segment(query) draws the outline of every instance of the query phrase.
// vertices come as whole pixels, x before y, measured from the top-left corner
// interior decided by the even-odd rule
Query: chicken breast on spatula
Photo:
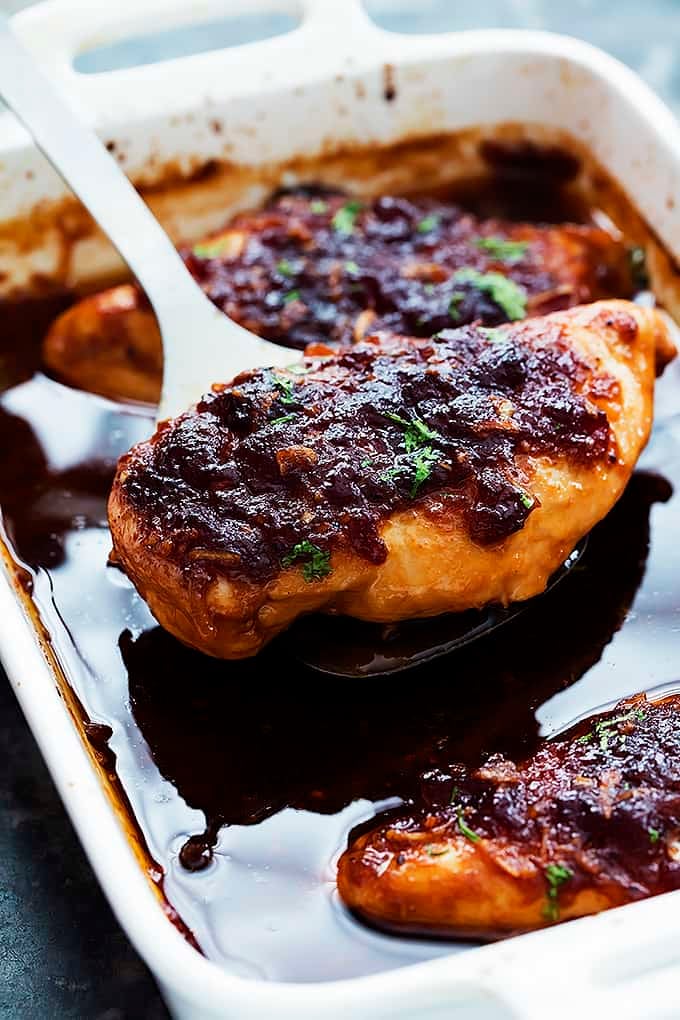
[[[224,659],[250,656],[301,614],[317,610],[351,615],[365,620],[393,621],[527,599],[540,592],[577,542],[617,501],[647,440],[652,421],[654,376],[674,353],[661,314],[624,301],[606,301],[493,329],[471,325],[424,340],[382,334],[328,357],[309,358],[287,371],[255,370],[221,386],[121,459],[108,506],[115,555],[163,627],[191,646]]]

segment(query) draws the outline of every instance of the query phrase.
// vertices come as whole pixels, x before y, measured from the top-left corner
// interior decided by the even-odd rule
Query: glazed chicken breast
[[[542,226],[479,218],[449,203],[384,196],[364,204],[341,195],[288,194],[275,199],[261,212],[237,216],[228,229],[182,253],[190,270],[213,301],[233,319],[270,340],[302,349],[310,342],[347,343],[377,330],[426,337],[441,329],[471,322],[494,325],[607,297],[629,297],[634,289],[627,249],[600,228],[574,225]],[[44,361],[62,381],[105,395],[152,401],[158,400],[162,371],[161,345],[155,319],[140,289],[127,284],[82,300],[56,320],[44,343]]]
[[[375,621],[393,621],[527,599],[540,592],[577,542],[619,499],[652,426],[654,372],[674,354],[660,313],[623,301],[609,301],[495,328],[467,326],[426,339],[380,335],[326,358],[308,358],[288,371],[254,370],[218,387],[182,416],[161,424],[154,436],[120,459],[108,507],[115,556],[163,627],[191,646],[224,659],[250,656],[301,614],[319,610]]]
[[[560,737],[542,742],[530,757],[517,763],[496,754],[475,769],[460,765],[426,774],[422,784],[423,801],[354,839],[338,863],[338,887],[345,903],[365,921],[395,930],[466,937],[494,938],[578,917],[680,887],[680,697],[674,695],[651,703],[642,695],[621,702],[612,710],[582,722]]]

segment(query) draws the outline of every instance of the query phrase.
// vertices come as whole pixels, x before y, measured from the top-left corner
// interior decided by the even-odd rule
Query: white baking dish
[[[676,260],[680,255],[680,130],[666,107],[631,73],[606,55],[575,41],[549,35],[493,31],[441,36],[400,37],[377,29],[366,18],[357,0],[234,0],[119,0],[115,5],[77,0],[54,0],[15,18],[15,28],[115,151],[134,180],[148,186],[152,203],[173,233],[191,238],[224,218],[226,210],[257,201],[276,181],[288,181],[316,160],[329,181],[343,172],[342,146],[389,143],[498,125],[506,135],[556,141],[566,137],[614,175],[650,228]],[[674,893],[532,935],[383,974],[330,983],[286,984],[245,979],[199,956],[168,921],[143,872],[70,715],[55,675],[54,653],[41,637],[9,568],[0,577],[0,650],[3,662],[88,855],[123,927],[158,979],[175,1015],[184,1018],[421,1018],[603,1015],[661,1018],[679,1016],[680,894]],[[60,182],[7,113],[0,118],[0,271],[5,272],[4,292],[36,289],[36,270],[46,282],[87,285],[119,271],[112,251],[85,223]],[[287,10],[301,17],[300,27],[287,35],[237,49],[104,74],[81,76],[72,69],[72,57],[88,47],[168,25],[219,17],[228,12]],[[357,171],[357,188],[399,183],[398,167],[375,181],[376,166]],[[188,190],[181,177],[212,160],[219,164],[211,175]],[[462,163],[475,157],[463,138],[458,155]]]

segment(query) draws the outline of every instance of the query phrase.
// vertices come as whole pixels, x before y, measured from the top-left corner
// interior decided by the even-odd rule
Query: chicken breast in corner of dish
[[[423,775],[421,794],[410,811],[399,812],[354,839],[339,861],[338,884],[343,901],[364,920],[393,930],[463,937],[494,938],[589,914],[680,887],[678,772],[680,698],[675,695],[651,703],[642,694],[619,703],[613,710],[584,721],[556,739],[542,741],[526,760],[516,763],[497,754],[473,770],[459,763]]]
[[[426,340],[381,335],[324,359],[309,359],[289,371],[254,370],[216,388],[185,414],[160,425],[155,435],[121,458],[108,507],[116,557],[162,625],[181,640],[212,655],[228,658],[250,656],[301,614],[319,610],[375,621],[392,621],[527,599],[538,593],[580,539],[610,510],[625,486],[652,427],[654,373],[675,354],[660,314],[624,301],[607,301],[492,329],[469,325]]]

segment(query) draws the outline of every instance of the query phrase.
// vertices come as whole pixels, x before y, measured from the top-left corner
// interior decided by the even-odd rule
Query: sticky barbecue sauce
[[[613,379],[590,369],[570,348],[559,325],[537,335],[531,319],[509,330],[470,326],[442,332],[430,340],[366,342],[326,361],[305,360],[293,373],[263,369],[245,373],[173,422],[161,424],[151,443],[142,444],[121,460],[119,483],[122,500],[132,508],[148,542],[161,542],[168,558],[177,561],[194,584],[209,580],[215,573],[262,582],[276,576],[295,549],[313,548],[329,560],[324,570],[332,571],[332,553],[342,548],[376,565],[385,561],[388,552],[379,531],[387,516],[415,504],[435,521],[460,515],[473,541],[492,545],[522,529],[536,502],[523,487],[520,461],[525,455],[557,455],[572,463],[594,463],[617,459],[607,417],[592,395],[616,385]],[[627,315],[621,321],[636,336],[636,321]]]
[[[38,372],[39,328],[31,339],[25,321],[2,320],[2,351],[22,351],[21,367],[0,398],[0,499],[9,550],[31,579],[27,583],[67,678],[85,711],[95,748],[114,769],[168,900],[207,956],[242,974],[285,980],[320,980],[369,973],[463,949],[462,945],[388,936],[367,930],[349,916],[338,901],[333,882],[334,861],[352,829],[379,811],[417,796],[421,774],[455,760],[474,764],[484,752],[526,756],[539,735],[555,731],[599,707],[638,691],[673,687],[680,663],[680,498],[680,422],[674,417],[680,370],[673,364],[659,385],[656,433],[624,497],[592,535],[584,561],[559,586],[489,638],[451,657],[402,676],[356,683],[331,682],[300,667],[292,655],[272,646],[252,662],[223,663],[187,650],[158,628],[123,574],[106,564],[111,542],[106,525],[106,498],[118,455],[152,432],[152,420],[143,412],[63,387]]]

